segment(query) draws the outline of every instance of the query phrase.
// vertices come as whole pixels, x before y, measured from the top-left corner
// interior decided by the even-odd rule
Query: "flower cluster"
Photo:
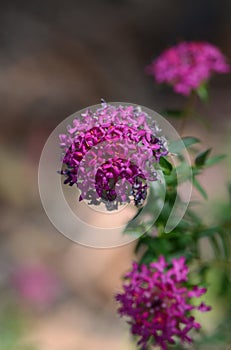
[[[229,72],[230,68],[226,61],[225,57],[217,47],[207,42],[183,42],[166,50],[147,67],[147,72],[154,77],[158,83],[166,83],[173,86],[174,92],[185,95],[189,95],[192,90],[196,90],[202,84],[208,81],[213,73],[225,73]]]
[[[95,111],[89,110],[81,114],[81,118],[73,120],[73,126],[68,126],[68,133],[60,135],[61,146],[65,152],[62,161],[64,167],[61,172],[66,178],[64,183],[71,185],[76,184],[81,191],[80,200],[85,199],[90,200],[89,204],[99,204],[103,201],[108,203],[108,208],[118,207],[118,203],[129,202],[131,196],[136,206],[140,206],[143,202],[146,196],[146,192],[147,184],[143,186],[143,180],[148,180],[153,181],[157,180],[157,173],[153,166],[154,163],[158,163],[161,156],[167,155],[168,152],[165,138],[156,136],[160,131],[157,125],[148,114],[142,111],[140,107],[132,106],[116,106],[107,104],[103,102],[101,107]],[[118,187],[119,183],[123,185],[123,190]]]
[[[34,266],[21,266],[15,270],[12,276],[12,284],[18,294],[27,302],[38,308],[45,308],[49,306],[57,299],[58,293],[60,287],[57,279],[53,272],[48,269],[47,267],[38,265]]]
[[[131,327],[132,334],[139,337],[138,344],[142,350],[147,349],[148,345],[160,346],[163,350],[167,350],[167,344],[175,344],[174,338],[179,338],[181,342],[192,342],[188,332],[192,329],[200,329],[200,324],[195,321],[194,317],[190,315],[190,311],[197,309],[203,312],[211,309],[202,302],[199,306],[192,305],[190,298],[198,298],[206,292],[206,288],[201,288],[197,286],[189,287],[187,284],[189,270],[185,262],[185,258],[173,259],[170,267],[166,262],[164,257],[160,256],[157,262],[152,262],[149,266],[143,265],[140,266],[134,261],[132,270],[125,275],[125,282],[123,286],[124,292],[116,295],[116,299],[120,304],[119,312],[121,316],[126,316]]]
[[[115,200],[118,195],[121,201],[122,200],[121,204],[130,201],[129,195],[132,194],[134,199],[135,204],[137,207],[142,206],[147,194],[147,184],[144,176],[140,170],[137,166],[126,159],[116,158],[118,159],[111,159],[105,163],[97,170],[96,179],[96,190],[101,199],[105,199],[107,205],[111,205],[109,203]],[[126,189],[126,179],[132,186],[132,190],[127,192]],[[121,183],[117,182],[121,179]]]

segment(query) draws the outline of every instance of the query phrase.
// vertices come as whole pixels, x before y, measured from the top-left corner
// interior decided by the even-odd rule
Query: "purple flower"
[[[12,278],[12,284],[19,295],[23,299],[27,302],[39,308],[43,308],[48,306],[52,304],[55,300],[58,294],[58,288],[59,290],[58,282],[56,277],[47,267],[39,265],[34,266],[21,266],[13,273]]]
[[[108,210],[117,208],[119,204],[131,201],[131,197],[136,207],[142,205],[146,197],[147,187],[147,180],[156,181],[158,177],[153,165],[158,163],[161,156],[167,155],[168,153],[166,140],[161,136],[157,136],[159,130],[156,124],[148,114],[142,111],[140,107],[130,106],[115,106],[107,104],[103,102],[101,107],[94,112],[89,109],[86,112],[82,113],[80,118],[73,121],[73,125],[68,127],[68,133],[60,135],[60,144],[63,149],[64,153],[62,160],[64,166],[61,172],[66,178],[64,183],[71,186],[76,184],[81,192],[79,200],[86,199],[90,201],[89,204],[97,205],[104,202]]]
[[[194,317],[190,315],[190,311],[197,309],[202,312],[209,311],[211,308],[203,303],[197,306],[191,303],[191,297],[197,298],[206,292],[206,288],[201,288],[197,286],[189,287],[187,283],[189,270],[185,262],[185,258],[173,259],[171,265],[167,264],[164,257],[160,256],[157,262],[150,263],[149,266],[142,264],[140,267],[135,261],[131,270],[125,276],[125,282],[123,286],[124,291],[116,295],[116,299],[120,304],[118,311],[121,316],[125,316],[131,327],[131,333],[139,338],[138,344],[142,350],[147,349],[148,345],[159,346],[164,350],[166,350],[168,344],[174,344],[175,336],[182,342],[191,342],[192,340],[188,334],[191,329],[200,329],[200,324],[195,321]]]
[[[96,181],[96,190],[99,196],[106,201],[106,206],[109,206],[108,209],[110,208],[110,203],[108,203],[116,200],[117,196],[119,197],[118,201],[122,203],[126,202],[130,202],[130,195],[133,194],[134,202],[137,207],[142,206],[147,194],[147,186],[145,178],[139,168],[128,160],[119,158],[115,159],[112,158],[98,168],[95,179]],[[116,187],[119,180],[123,181]]]
[[[227,63],[225,57],[217,47],[207,42],[181,42],[181,43],[166,50],[147,67],[147,72],[155,78],[158,83],[165,83],[172,86],[175,92],[186,96],[190,94],[192,90],[196,90],[204,83],[208,81],[213,73],[227,73],[230,71],[230,67]]]

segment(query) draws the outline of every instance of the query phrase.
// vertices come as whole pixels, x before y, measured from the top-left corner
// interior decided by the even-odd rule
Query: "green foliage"
[[[193,184],[198,191],[202,196],[204,199],[207,199],[208,197],[206,192],[202,186],[196,178],[194,175],[193,180]]]
[[[218,163],[225,158],[225,155],[219,154],[221,155],[217,155],[210,157],[209,156],[211,152],[211,148],[208,149],[199,153],[195,158],[195,163],[192,169],[193,173],[193,184],[194,186],[198,191],[204,199],[208,199],[207,193],[203,187],[200,183],[197,178],[197,175],[201,174],[201,171],[205,168],[212,166]]]
[[[212,148],[208,149],[198,154],[195,159],[195,163],[196,167],[200,167],[204,166],[207,159],[211,151],[211,149]]]
[[[6,305],[0,312],[0,350],[37,350],[33,345],[22,342],[22,336],[25,330],[25,322],[22,316],[19,312],[16,307]]]
[[[199,262],[198,268],[199,274],[204,281],[208,267],[201,259],[199,247],[199,243],[202,238],[207,240],[211,247],[215,258],[219,260],[231,258],[231,242],[230,235],[225,228],[225,225],[221,223],[217,225],[208,226],[203,223],[203,219],[192,208],[190,204],[184,216],[184,217],[172,231],[168,234],[164,233],[164,228],[172,210],[177,194],[177,187],[179,183],[189,180],[190,167],[183,157],[181,163],[175,168],[168,157],[161,157],[160,162],[160,168],[163,172],[166,184],[166,196],[163,208],[153,227],[146,230],[143,224],[139,225],[128,224],[126,232],[147,232],[139,238],[136,247],[136,252],[140,258],[140,263],[148,264],[152,261],[156,260],[160,254],[164,255],[166,259],[170,261],[174,257],[184,255],[189,263],[195,261]],[[215,164],[224,159],[224,155],[217,155],[209,157],[211,149],[208,149],[196,155],[192,171],[192,183],[204,199],[208,198],[205,190],[196,177],[206,168]],[[190,152],[193,145],[200,143],[199,138],[190,137],[186,137],[182,139],[184,145]],[[155,205],[155,195],[151,187],[150,194],[154,198],[149,203],[146,209],[149,214],[153,213]],[[179,150],[180,144],[176,144],[172,145]]]
[[[188,148],[195,144],[202,142],[197,138],[195,137],[183,137],[182,140],[186,148]]]
[[[164,116],[169,117],[180,118],[184,118],[184,112],[182,110],[172,109],[166,109],[168,110],[164,110],[162,113]]]
[[[206,83],[201,84],[196,90],[198,97],[202,100],[200,101],[207,102],[209,97],[208,90]]]
[[[174,153],[178,154],[185,148],[183,147],[189,148],[193,145],[194,145],[201,142],[200,141],[198,138],[192,137],[184,137],[180,140],[174,140],[170,142],[169,147],[169,151],[174,154]]]
[[[206,159],[205,164],[206,167],[212,166],[216,164],[227,157],[225,156],[227,155],[221,154],[219,155],[218,155],[211,157],[208,159]]]
[[[163,172],[164,175],[170,175],[173,168],[171,163],[164,157],[161,157],[159,163],[160,168]]]
[[[147,264],[158,259],[159,255],[164,255],[166,260],[170,262],[174,258],[181,256],[185,256],[187,262],[191,268],[191,278],[195,278],[198,284],[207,286],[209,273],[217,268],[213,266],[220,266],[216,273],[217,284],[216,289],[216,298],[229,298],[229,305],[231,301],[231,195],[231,183],[228,187],[230,197],[230,201],[225,205],[219,206],[219,211],[216,216],[215,213],[211,213],[211,217],[215,216],[214,222],[206,225],[204,219],[194,207],[194,203],[190,203],[183,218],[169,234],[164,232],[165,227],[171,213],[178,194],[176,189],[180,184],[190,180],[203,199],[208,199],[206,191],[198,178],[208,167],[215,165],[224,160],[226,156],[222,154],[210,156],[211,152],[211,148],[202,151],[198,153],[197,148],[201,141],[195,137],[188,136],[181,139],[170,142],[169,147],[170,156],[160,158],[159,168],[163,173],[166,186],[166,195],[164,205],[160,214],[151,228],[145,229],[144,224],[128,224],[126,231],[142,233],[145,232],[137,241],[135,250],[140,264]],[[226,322],[229,322],[229,327],[224,323],[213,335],[200,337],[195,343],[195,349],[203,348],[204,345],[209,345],[210,349],[221,349],[225,342],[231,342],[231,338],[229,330],[231,322],[230,315]],[[154,215],[156,200],[154,190],[150,188],[150,200],[145,208],[149,215]],[[179,110],[166,110],[164,115],[177,118],[181,118],[185,121],[185,114]],[[201,85],[197,91],[198,96],[204,101],[208,99],[208,94],[206,85]],[[209,244],[212,255],[210,260],[205,260],[204,256],[203,247],[207,247]],[[193,164],[191,167],[186,160],[184,153],[185,148],[187,149]],[[177,344],[169,347],[169,349],[179,349],[183,350],[184,346]],[[171,160],[175,155],[179,161],[175,167]],[[229,312],[231,314],[231,306]]]

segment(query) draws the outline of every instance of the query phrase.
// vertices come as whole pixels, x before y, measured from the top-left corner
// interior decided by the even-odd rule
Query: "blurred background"
[[[160,113],[165,108],[175,108],[184,106],[185,98],[174,95],[171,90],[155,85],[153,79],[145,74],[144,69],[164,48],[183,40],[206,40],[220,47],[226,56],[231,58],[231,2],[227,0],[196,0],[189,2],[182,0],[108,0],[82,1],[28,0],[0,2],[0,115],[1,164],[0,193],[1,222],[0,253],[0,350],[34,350],[127,350],[135,348],[130,342],[127,326],[116,315],[116,307],[113,296],[121,285],[120,277],[130,266],[133,253],[134,243],[116,249],[100,250],[83,247],[73,243],[60,234],[51,224],[42,207],[38,193],[37,176],[39,158],[46,139],[54,128],[69,115],[85,107],[99,103],[102,97],[108,102],[121,101],[135,103],[146,106]],[[183,133],[203,138],[203,147],[212,146],[214,153],[230,153],[231,143],[230,135],[231,127],[230,113],[231,109],[231,75],[215,76],[210,85],[210,102],[202,106],[199,102],[197,107],[200,114],[204,115],[209,127],[203,126],[196,120],[190,120]],[[231,173],[229,161],[205,171],[201,179],[208,192],[210,201],[203,203],[207,218],[213,216],[211,207],[227,199],[226,185]],[[206,315],[206,327],[210,330],[214,329],[222,316],[226,305],[219,302],[212,315]],[[178,129],[178,120],[169,120]]]

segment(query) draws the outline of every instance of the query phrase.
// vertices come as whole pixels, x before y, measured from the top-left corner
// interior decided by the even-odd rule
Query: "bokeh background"
[[[158,87],[144,71],[145,66],[166,47],[182,40],[206,40],[218,45],[227,56],[231,59],[231,2],[227,0],[196,0],[189,2],[182,0],[111,0],[29,1],[21,0],[0,2],[0,134],[1,146],[0,151],[1,165],[0,188],[1,228],[0,245],[0,350],[34,349],[39,350],[125,350],[133,349],[127,327],[117,316],[113,295],[121,286],[120,276],[130,267],[134,243],[116,249],[100,250],[83,247],[73,243],[58,233],[47,218],[40,201],[37,184],[37,174],[39,158],[45,142],[51,131],[66,117],[84,107],[100,103],[101,97],[108,101],[121,101],[135,103],[146,106],[160,113],[166,107],[181,107],[185,102],[184,98],[173,94],[171,90]],[[224,152],[230,155],[231,107],[231,75],[215,76],[211,82],[209,103],[196,106],[209,127],[193,119],[187,124],[184,134],[197,136],[203,140],[203,147],[212,146],[214,154]],[[210,200],[202,204],[207,221],[213,214],[212,207],[228,198],[226,186],[231,174],[229,160],[205,172],[201,179],[208,192]],[[218,301],[219,305],[205,323],[208,330],[213,331],[223,316],[226,305]],[[175,127],[179,127],[177,120],[170,120]]]

